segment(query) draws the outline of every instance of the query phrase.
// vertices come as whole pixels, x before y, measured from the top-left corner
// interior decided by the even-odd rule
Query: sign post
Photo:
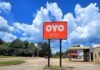
[[[49,42],[49,46],[48,57],[48,68],[50,65],[50,39],[47,41]]]
[[[60,38],[60,67],[62,67],[62,49],[61,44],[62,40]]]
[[[60,40],[60,67],[62,67],[62,49],[61,45],[62,39],[67,39],[67,22],[44,22],[43,27],[43,38],[48,40],[49,44],[48,58],[48,68],[50,65],[50,39],[56,40],[54,39],[59,40]]]

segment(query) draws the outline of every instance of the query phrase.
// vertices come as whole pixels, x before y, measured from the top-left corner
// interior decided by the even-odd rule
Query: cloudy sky
[[[43,22],[48,21],[67,21],[68,23],[68,36],[67,40],[63,40],[62,43],[63,52],[64,51],[69,47],[75,44],[78,44],[87,46],[91,46],[94,44],[100,44],[100,0],[0,0],[0,38],[7,42],[9,42],[13,41],[13,40],[18,38],[22,40],[25,40],[36,43],[39,42],[44,42],[42,35],[43,29]],[[57,41],[52,41],[51,44],[53,52],[59,51],[59,40]]]

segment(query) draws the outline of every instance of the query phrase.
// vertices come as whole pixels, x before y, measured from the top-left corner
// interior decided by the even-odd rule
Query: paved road
[[[27,59],[25,59],[26,63],[23,64],[20,64],[20,65],[13,65],[13,66],[4,66],[4,67],[0,67],[0,70],[43,70],[44,66],[47,65],[47,59],[44,59],[44,58],[27,58]],[[93,63],[84,63],[84,62],[69,62],[66,59],[63,60],[63,66],[65,66],[65,67],[71,67],[74,68],[73,70],[100,70],[100,65],[94,64]],[[59,65],[59,60],[58,59],[51,59],[51,63],[52,65]],[[22,57],[21,59],[23,59]],[[68,70],[69,70],[69,69]],[[72,70],[72,69],[71,70]]]

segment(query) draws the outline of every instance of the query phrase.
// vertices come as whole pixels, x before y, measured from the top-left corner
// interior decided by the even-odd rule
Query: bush
[[[13,42],[9,43],[4,43],[0,44],[0,55],[9,56],[32,56],[34,54],[35,48],[34,50],[35,47],[33,43],[29,43],[26,41],[22,41],[18,39],[14,40]]]

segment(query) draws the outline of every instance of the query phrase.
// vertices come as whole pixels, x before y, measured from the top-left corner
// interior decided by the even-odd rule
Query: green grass
[[[43,70],[66,70],[66,68],[57,66],[49,66],[51,67],[45,66]]]
[[[61,67],[53,65],[52,64],[49,68],[47,65],[42,69],[45,70],[74,70],[74,67],[62,67],[64,66]]]
[[[5,62],[0,62],[0,66],[5,66],[16,65],[21,64],[26,62],[24,61],[3,61]]]
[[[10,58],[15,57],[17,56],[0,56],[0,58]]]

